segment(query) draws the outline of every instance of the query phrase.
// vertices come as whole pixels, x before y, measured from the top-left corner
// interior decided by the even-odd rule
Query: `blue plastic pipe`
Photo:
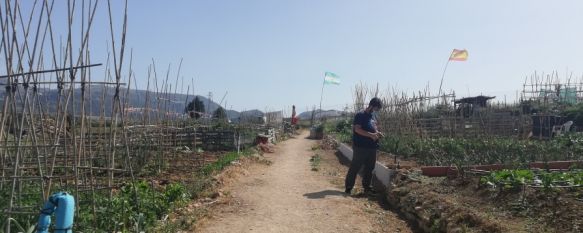
[[[55,222],[54,233],[72,233],[73,219],[74,219],[75,203],[73,196],[65,192],[58,192],[51,195],[45,204],[43,209],[40,214],[37,227],[37,233],[47,233],[51,223],[51,215],[55,212]]]

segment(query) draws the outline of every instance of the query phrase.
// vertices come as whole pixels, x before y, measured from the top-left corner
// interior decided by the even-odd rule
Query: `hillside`
[[[172,112],[180,114],[184,113],[185,105],[194,99],[194,96],[182,94],[161,94],[157,95],[153,92],[148,92],[144,90],[130,90],[128,96],[128,104],[127,108],[135,109],[137,113],[141,113],[146,106],[146,102],[148,102],[148,108],[153,109],[159,109],[165,112]],[[107,117],[111,116],[113,99],[115,88],[111,87],[106,87],[99,85],[91,85],[86,90],[86,111],[89,111],[88,115],[95,116],[100,115],[100,112],[104,112]],[[58,91],[55,89],[39,89],[39,94],[40,101],[44,104],[44,108],[51,112],[55,112],[57,107],[58,99]],[[201,99],[209,112],[215,111],[220,106],[216,102],[210,101],[207,97],[196,95]],[[75,111],[78,115],[81,104],[81,89],[75,89],[73,92],[73,98]],[[238,117],[239,113],[233,110],[227,110],[227,114],[229,118]],[[127,91],[125,88],[121,90],[122,95],[121,100],[125,103],[125,94]],[[0,100],[4,99],[5,92],[0,92]]]

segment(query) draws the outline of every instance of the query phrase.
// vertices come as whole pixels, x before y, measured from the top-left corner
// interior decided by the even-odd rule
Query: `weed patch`
[[[321,161],[321,156],[318,154],[314,154],[310,159],[311,167],[313,168],[310,170],[314,171],[318,171],[319,170],[319,166]]]

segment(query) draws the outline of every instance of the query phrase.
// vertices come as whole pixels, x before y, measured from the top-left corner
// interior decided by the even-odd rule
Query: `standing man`
[[[294,126],[298,123],[298,119],[296,115],[296,110],[295,105],[292,105],[292,112],[291,121],[291,125]]]
[[[295,134],[295,130],[297,129],[298,117],[296,115],[296,110],[295,105],[292,105],[292,110],[291,123],[292,133]]]
[[[373,117],[373,113],[379,111],[382,107],[382,101],[376,97],[371,99],[368,106],[365,110],[358,113],[354,116],[353,125],[353,158],[345,180],[345,193],[350,194],[354,186],[357,174],[362,166],[364,166],[364,173],[362,179],[362,183],[365,193],[370,194],[375,194],[375,192],[371,186],[372,176],[372,172],[375,166],[376,160],[376,152],[379,146],[378,141],[383,135],[383,134],[377,131]]]

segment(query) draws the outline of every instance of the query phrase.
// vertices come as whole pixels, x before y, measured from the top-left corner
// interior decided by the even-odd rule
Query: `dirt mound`
[[[581,190],[557,190],[550,193],[535,189],[506,191],[492,190],[480,185],[478,177],[467,177],[463,179],[433,178],[421,176],[418,172],[400,171],[392,182],[394,186],[387,195],[390,204],[409,219],[416,221],[419,227],[427,232],[569,232],[581,232],[583,224],[583,202],[578,199],[581,195]]]

